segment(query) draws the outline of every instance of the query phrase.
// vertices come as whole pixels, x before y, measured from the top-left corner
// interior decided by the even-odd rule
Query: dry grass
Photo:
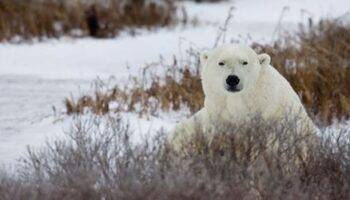
[[[198,110],[202,107],[204,98],[198,69],[192,70],[190,65],[194,65],[192,63],[188,63],[185,67],[179,65],[178,61],[175,57],[173,63],[169,65],[164,64],[163,62],[155,63],[147,68],[142,79],[131,78],[129,84],[132,87],[126,88],[120,88],[117,86],[110,88],[106,88],[103,83],[101,84],[95,84],[95,90],[94,95],[85,95],[81,97],[76,101],[71,98],[66,98],[64,102],[66,106],[67,114],[72,114],[76,113],[81,114],[88,110],[89,110],[97,114],[105,114],[111,112],[135,112],[141,114],[148,114],[157,115],[161,111],[178,111],[184,107],[189,109],[192,113]],[[164,79],[151,73],[148,73],[147,69],[160,66],[166,69]],[[194,60],[196,66],[199,66],[196,53],[194,55],[192,50],[185,59]],[[117,107],[111,108],[110,103],[116,103]]]
[[[22,41],[29,41],[33,39],[57,38],[66,35],[75,37],[84,36],[89,36],[103,38],[116,36],[122,30],[144,27],[149,28],[169,25],[175,22],[175,12],[176,8],[172,0],[166,0],[161,4],[153,3],[146,0],[131,0],[121,1],[117,0],[97,1],[90,1],[78,0],[74,1],[66,0],[59,1],[55,0],[0,0],[0,41],[12,41],[16,35]]]
[[[258,51],[265,52],[271,55],[272,59],[272,65],[278,69],[288,80],[300,96],[303,102],[311,116],[316,116],[321,123],[329,123],[333,119],[346,119],[350,117],[350,91],[349,87],[350,83],[350,27],[344,25],[336,21],[322,21],[316,26],[311,26],[307,28],[301,28],[295,36],[286,36],[271,45],[264,45],[254,44],[253,47]],[[192,113],[198,110],[203,106],[204,97],[201,85],[200,78],[198,56],[198,52],[190,49],[186,58],[189,62],[179,64],[175,57],[173,64],[169,65],[162,63],[157,63],[162,67],[167,69],[164,78],[157,76],[151,77],[151,83],[146,86],[142,83],[150,76],[145,76],[141,80],[131,84],[136,87],[126,90],[117,87],[103,93],[96,93],[95,97],[89,96],[83,97],[76,102],[69,99],[65,100],[68,114],[77,113],[81,113],[89,107],[93,112],[101,114],[109,112],[128,111],[132,111],[140,113],[146,113],[157,114],[160,108],[165,111],[174,110],[178,110],[183,107],[187,107]],[[108,109],[101,109],[108,106],[112,102],[117,102],[120,106],[116,109],[112,110]],[[87,98],[90,103],[84,103]]]
[[[39,151],[30,150],[28,156],[22,164],[15,175],[4,172],[0,174],[0,199],[6,200],[29,199],[73,199],[77,200],[104,199],[208,199],[311,199],[344,200],[350,198],[350,151],[348,143],[350,133],[343,130],[331,132],[332,137],[321,138],[317,143],[304,145],[309,145],[308,157],[300,157],[300,144],[296,137],[290,136],[298,134],[291,124],[296,123],[287,120],[277,125],[269,124],[256,117],[254,123],[243,124],[238,127],[221,127],[211,143],[199,133],[190,140],[186,156],[179,156],[172,150],[171,146],[163,146],[164,137],[160,135],[139,145],[132,144],[130,140],[132,133],[126,124],[118,118],[107,116],[103,118],[79,119],[67,134],[69,139],[49,143],[46,147]],[[280,136],[272,142],[268,139],[271,134]],[[275,146],[279,147],[274,151],[268,151],[266,147]]]

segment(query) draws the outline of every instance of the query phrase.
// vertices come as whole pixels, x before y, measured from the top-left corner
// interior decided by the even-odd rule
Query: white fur
[[[313,124],[308,116],[298,96],[285,78],[274,68],[270,64],[270,56],[263,54],[258,55],[249,47],[239,44],[229,44],[212,50],[203,52],[200,58],[203,69],[201,75],[203,88],[205,95],[204,107],[192,117],[179,123],[176,127],[170,138],[172,142],[178,143],[177,139],[185,139],[189,136],[195,133],[196,129],[199,128],[204,132],[209,134],[213,132],[213,124],[229,123],[236,124],[249,120],[249,117],[259,114],[266,120],[277,120],[287,114],[298,114],[300,119],[304,123],[309,123],[311,127]],[[225,89],[226,79],[229,75],[235,75],[240,78],[240,82],[238,86],[242,90],[238,92],[230,92]],[[224,63],[224,66],[219,65],[220,62]],[[242,64],[245,62],[249,63],[246,65]]]

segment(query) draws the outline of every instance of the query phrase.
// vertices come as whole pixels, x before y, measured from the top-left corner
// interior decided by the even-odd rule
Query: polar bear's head
[[[257,55],[251,48],[241,44],[229,44],[214,49],[210,51],[205,51],[201,53],[200,58],[201,64],[203,68],[201,75],[203,88],[206,96],[211,95],[241,94],[250,90],[255,86],[261,72],[263,68],[268,66],[270,63],[270,56],[266,54]]]

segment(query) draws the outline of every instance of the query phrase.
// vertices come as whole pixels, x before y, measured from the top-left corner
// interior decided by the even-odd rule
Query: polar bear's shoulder
[[[202,109],[189,118],[182,121],[178,123],[170,134],[168,138],[169,142],[173,143],[171,144],[179,145],[185,141],[189,140],[196,132],[202,132],[204,127],[203,124],[205,124],[206,114],[205,108],[202,108]]]
[[[266,91],[270,91],[274,93],[279,95],[284,94],[298,99],[298,97],[296,93],[286,78],[276,69],[272,66],[270,65],[266,67],[266,68],[262,74],[262,78],[258,84],[263,85],[265,90]]]
[[[286,78],[275,68],[271,65],[268,65],[264,70],[262,74],[262,75],[264,78],[264,80],[272,83],[276,83],[275,82],[283,84],[288,84],[290,87],[290,85]]]
[[[302,115],[308,116],[307,115],[300,99],[299,96],[285,77],[277,71],[274,67],[270,65],[265,71],[263,80],[262,78],[263,83],[257,83],[264,87],[262,90],[264,94],[260,94],[265,97],[263,98],[268,100],[265,106],[270,107],[274,110],[273,115],[284,115],[289,112],[293,112],[298,113],[302,112]]]

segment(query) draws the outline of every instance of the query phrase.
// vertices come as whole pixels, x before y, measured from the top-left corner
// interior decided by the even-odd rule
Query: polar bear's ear
[[[270,64],[271,60],[270,56],[268,54],[262,53],[264,54],[260,54],[258,55],[259,63],[263,66],[268,66]]]
[[[200,60],[201,64],[207,63],[205,62],[208,60],[210,52],[206,50],[204,50],[204,51],[200,53]]]

